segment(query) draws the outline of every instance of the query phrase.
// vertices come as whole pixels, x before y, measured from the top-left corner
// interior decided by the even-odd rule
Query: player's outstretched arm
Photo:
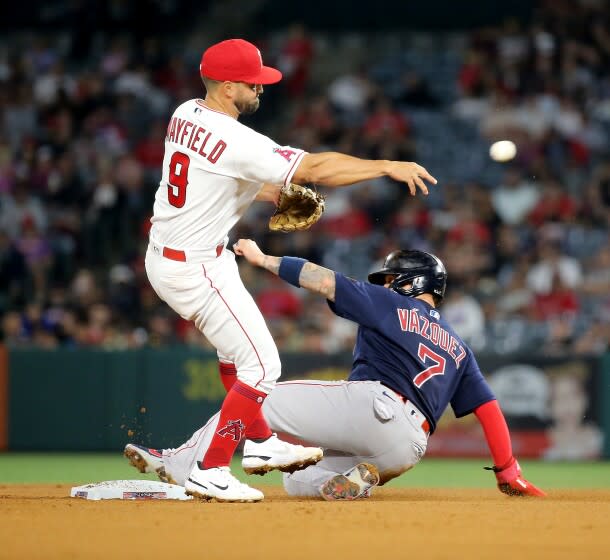
[[[262,252],[254,240],[247,239],[240,239],[232,246],[236,254],[244,257],[252,264],[270,271],[296,286],[305,288],[313,292],[319,293],[329,300],[334,302],[335,292],[335,274],[332,270],[316,265],[305,260],[292,257],[279,257],[267,255]]]
[[[503,414],[496,400],[492,400],[476,408],[474,412],[483,428],[486,440],[494,461],[494,467],[486,467],[487,470],[491,470],[495,473],[498,489],[502,492],[511,496],[531,496],[542,497],[547,494],[522,477],[522,472],[518,462],[512,454],[512,446],[509,431]]]
[[[366,160],[335,152],[325,152],[321,153],[309,153],[304,155],[292,178],[293,182],[300,184],[319,184],[331,187],[341,187],[383,176],[387,176],[397,181],[406,183],[409,188],[411,195],[415,195],[418,187],[424,195],[428,195],[428,188],[425,181],[435,185],[438,181],[423,167],[417,163],[385,160]]]

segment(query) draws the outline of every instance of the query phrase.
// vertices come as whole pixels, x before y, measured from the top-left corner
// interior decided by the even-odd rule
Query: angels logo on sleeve
[[[278,148],[274,148],[273,152],[278,154],[285,158],[288,162],[292,162],[292,157],[298,153],[294,150],[283,148],[282,148],[276,147]]]

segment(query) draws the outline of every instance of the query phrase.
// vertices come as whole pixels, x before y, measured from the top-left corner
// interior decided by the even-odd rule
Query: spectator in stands
[[[328,94],[330,101],[338,113],[343,122],[354,127],[362,123],[366,115],[366,110],[375,93],[376,89],[373,83],[368,77],[364,69],[361,69],[356,72],[343,74],[336,77],[329,86],[328,90]]]
[[[302,311],[302,306],[301,301],[295,291],[278,277],[274,277],[268,281],[264,287],[256,293],[255,300],[259,308],[265,317],[269,319],[275,319],[286,318],[297,319]]]
[[[29,343],[29,339],[23,328],[20,312],[16,311],[8,311],[2,315],[2,339],[3,343],[10,347],[19,347],[27,345]]]
[[[534,295],[532,290],[527,284],[527,274],[531,264],[530,260],[527,254],[515,256],[515,260],[508,265],[507,263],[501,272],[500,279],[500,292],[498,295],[497,308],[504,316],[527,316],[533,300]]]
[[[336,117],[333,112],[327,97],[323,96],[319,96],[303,102],[296,112],[293,126],[297,129],[310,129],[315,133],[320,143],[325,144],[335,143],[338,139],[340,132]]]
[[[398,87],[392,95],[393,100],[398,104],[407,106],[431,109],[435,109],[439,107],[440,101],[435,94],[433,94],[428,83],[423,76],[412,70],[404,73],[400,78]]]
[[[0,195],[0,226],[9,234],[12,239],[17,239],[20,235],[24,221],[29,222],[39,231],[43,232],[46,230],[48,222],[48,216],[39,198],[29,192],[27,180],[23,178],[19,178],[16,183],[12,194],[8,194]]]
[[[163,162],[164,152],[164,140],[166,133],[166,129],[162,120],[155,120],[151,125],[146,137],[139,142],[135,147],[134,154],[137,160],[152,177],[156,177],[159,173]]]
[[[485,317],[481,305],[475,298],[465,291],[462,284],[452,283],[447,292],[447,296],[442,305],[442,314],[444,318],[455,330],[458,335],[470,346],[476,350],[481,350],[486,340],[485,333]]]
[[[578,289],[582,282],[582,269],[580,263],[575,259],[562,253],[559,245],[557,241],[541,239],[538,245],[538,251],[537,258],[529,270],[526,277],[528,285],[533,292],[539,294],[549,294],[553,288],[555,277],[564,286],[571,289]]]
[[[548,179],[543,183],[542,192],[536,204],[530,212],[528,218],[535,228],[539,227],[548,222],[562,222],[567,223],[571,221],[575,218],[577,210],[576,202],[563,190],[560,183],[556,180],[552,179]]]
[[[48,240],[37,227],[36,223],[32,217],[28,215],[22,219],[20,235],[16,242],[16,248],[22,256],[24,260],[33,284],[32,292],[28,295],[38,301],[44,301],[46,293],[49,273],[53,264],[53,252]]]
[[[302,97],[305,92],[309,82],[311,66],[314,54],[314,47],[312,39],[310,38],[304,25],[300,23],[295,23],[290,26],[287,36],[281,47],[277,63],[278,68],[282,71],[284,87],[290,97],[295,98]]]
[[[522,223],[538,202],[540,195],[537,185],[525,179],[518,169],[512,167],[505,173],[503,182],[495,188],[492,194],[492,202],[495,210],[500,217],[503,223],[510,225],[516,225]]]
[[[559,272],[555,270],[552,276],[550,290],[547,292],[539,292],[535,294],[532,304],[531,311],[536,321],[547,322],[553,319],[563,319],[573,323],[579,308],[579,301],[575,290],[567,287],[561,279]]]

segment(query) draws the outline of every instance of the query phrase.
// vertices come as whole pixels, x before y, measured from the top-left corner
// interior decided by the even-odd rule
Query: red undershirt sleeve
[[[498,404],[497,400],[492,400],[476,408],[474,413],[479,421],[483,428],[486,440],[494,461],[494,465],[501,468],[509,463],[512,459],[512,446],[508,427],[504,416]]]

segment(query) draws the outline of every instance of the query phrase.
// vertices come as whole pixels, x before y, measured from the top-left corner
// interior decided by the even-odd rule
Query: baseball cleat
[[[291,473],[317,463],[322,459],[323,453],[321,448],[296,445],[280,440],[275,433],[264,441],[259,443],[246,439],[243,452],[242,467],[247,474],[254,474],[263,475],[272,470],[279,470],[283,472]]]
[[[134,444],[126,444],[124,451],[124,456],[129,460],[130,464],[136,468],[140,473],[156,473],[159,479],[163,482],[172,484],[176,484],[175,480],[166,471],[163,459],[162,453],[156,449],[148,448]]]
[[[262,492],[238,481],[231,473],[229,467],[217,467],[206,469],[200,469],[197,464],[191,472],[185,484],[185,494],[207,501],[228,502],[257,502],[263,500],[264,496]]]
[[[345,473],[336,475],[324,483],[320,488],[320,493],[323,498],[328,501],[343,500],[352,500],[370,497],[371,489],[379,483],[380,479],[379,473],[377,469],[374,465],[367,463],[360,463]]]

